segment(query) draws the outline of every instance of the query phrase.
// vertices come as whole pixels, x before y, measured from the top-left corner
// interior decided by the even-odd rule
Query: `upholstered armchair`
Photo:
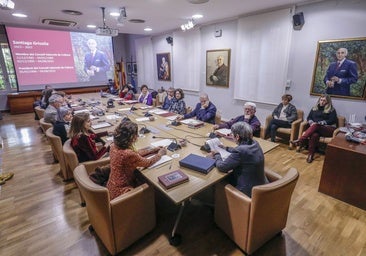
[[[58,160],[63,178],[65,181],[73,178],[73,174],[72,171],[66,163],[64,155],[62,142],[60,137],[56,135],[53,134],[53,129],[52,127],[46,130],[46,135],[51,145],[52,150],[54,155]]]
[[[41,108],[40,106],[36,106],[34,109],[36,113],[39,118],[40,119],[44,117],[45,109]]]
[[[73,171],[79,164],[79,162],[76,154],[71,145],[71,140],[69,139],[64,143],[63,147],[63,151],[67,168],[68,168]],[[111,158],[107,157],[106,158],[102,158],[94,161],[87,161],[82,163],[85,167],[87,171],[88,175],[89,174],[94,171],[96,167],[106,165],[110,163],[110,159]],[[85,201],[81,193],[80,192],[81,202],[81,206],[85,206]]]
[[[94,230],[105,246],[110,254],[114,255],[126,248],[153,229],[156,224],[154,190],[145,183],[126,193],[112,200],[110,198],[108,189],[95,183],[90,179],[87,171],[84,165],[80,165],[74,169],[74,178],[86,202],[86,208],[91,226],[89,229]]]
[[[52,123],[49,123],[45,122],[43,116],[42,119],[41,117],[39,121],[40,125],[40,126],[44,134],[45,134],[48,129],[52,127],[53,127]]]
[[[215,221],[219,228],[223,230],[245,253],[251,254],[272,238],[281,232],[285,228],[286,224],[291,197],[299,176],[297,169],[291,168],[284,177],[283,177],[271,171],[266,171],[266,175],[270,182],[267,184],[253,187],[252,192],[252,199],[229,184],[221,182],[216,185],[215,196]]]
[[[319,142],[327,144],[339,133],[339,129],[340,127],[344,127],[346,121],[344,116],[337,115],[338,122],[336,124],[337,129],[334,131],[332,137],[320,137]],[[309,126],[308,121],[306,120],[304,120],[300,125],[298,139],[304,133]],[[298,146],[296,151],[300,151],[300,146]]]
[[[278,128],[276,134],[276,136],[283,137],[281,136],[285,136],[289,137],[289,147],[291,150],[293,146],[290,142],[291,141],[296,140],[298,137],[300,125],[303,120],[304,112],[304,111],[297,109],[297,113],[298,119],[291,123],[291,128]],[[265,125],[263,133],[263,138],[264,136],[264,134],[270,122],[273,118],[272,115],[268,115],[265,122]]]

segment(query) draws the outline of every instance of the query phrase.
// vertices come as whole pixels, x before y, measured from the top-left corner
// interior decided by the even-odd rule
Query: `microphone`
[[[143,115],[146,117],[147,117],[154,116],[148,112],[147,112]]]
[[[167,148],[169,150],[173,152],[181,148],[181,147],[178,143],[176,139],[177,138],[169,138],[156,136],[152,136],[153,139],[157,138],[166,139],[170,139],[174,141],[172,142],[171,143]]]
[[[178,121],[176,120],[175,120],[171,122],[172,127],[173,126],[178,126],[182,124]]]
[[[150,132],[149,128],[148,130],[145,124],[140,124],[143,126],[145,126],[141,128],[139,132],[141,134],[145,134]]]
[[[117,114],[124,117],[121,119],[121,122],[131,121],[129,117],[125,114],[119,114],[121,113]]]
[[[134,111],[137,110],[136,106],[135,108],[133,103],[130,109],[130,111]]]
[[[107,108],[114,108],[114,100],[113,99],[109,99],[107,102]]]

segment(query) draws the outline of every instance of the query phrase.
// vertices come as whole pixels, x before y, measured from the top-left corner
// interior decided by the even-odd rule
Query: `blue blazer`
[[[110,70],[110,64],[108,59],[105,53],[101,51],[97,50],[94,57],[93,58],[92,53],[88,52],[85,56],[84,63],[84,68],[85,72],[92,66],[99,68],[99,72],[95,72],[94,76],[90,76],[90,81],[99,81],[107,83],[106,82],[108,81],[106,72]]]
[[[326,91],[327,94],[350,96],[350,85],[357,82],[358,78],[357,68],[357,64],[353,61],[346,59],[345,59],[341,66],[337,69],[337,62],[334,62],[329,65],[326,75],[324,78],[324,84],[325,82],[330,80],[334,76],[338,76],[336,77],[341,78],[341,83],[335,83],[333,88],[327,88]]]

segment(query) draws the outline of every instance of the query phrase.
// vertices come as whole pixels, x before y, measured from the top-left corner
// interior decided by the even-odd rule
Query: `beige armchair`
[[[61,140],[59,136],[53,134],[53,129],[52,127],[48,129],[47,128],[46,135],[51,145],[52,150],[55,157],[56,158],[57,158],[60,165],[61,173],[63,177],[64,181],[68,180],[73,178],[73,174],[72,171],[66,163],[63,150],[63,146]]]
[[[43,116],[41,119],[40,117],[39,123],[40,121],[40,126],[44,134],[45,134],[48,129],[53,127],[52,123],[49,123],[45,122]]]
[[[40,106],[36,106],[34,109],[39,119],[43,118],[44,117],[45,109],[41,108]]]
[[[110,254],[114,255],[126,248],[153,229],[156,224],[154,190],[145,183],[126,193],[110,201],[110,198],[108,189],[97,184],[90,180],[88,173],[84,165],[79,165],[74,171],[74,178],[86,202],[86,207],[89,219],[91,225],[90,230],[94,230],[105,246]]]
[[[339,129],[340,127],[344,127],[346,121],[344,116],[337,115],[338,122],[336,124],[337,129],[333,132],[333,136],[331,137],[320,137],[319,142],[327,144],[339,133]],[[304,133],[309,126],[307,119],[300,124],[298,139]],[[300,146],[298,146],[296,151],[300,151]]]
[[[75,152],[71,146],[71,140],[69,139],[64,143],[63,147],[63,151],[66,165],[66,168],[68,168],[73,171],[79,164],[79,162],[77,156]],[[94,161],[89,161],[81,163],[86,167],[87,172],[89,174],[94,171],[96,167],[106,165],[110,163],[110,159],[111,158],[107,157],[106,158],[102,158]],[[85,206],[85,201],[81,193],[80,192],[81,200],[81,206]]]
[[[252,199],[229,184],[222,182],[216,185],[215,196],[215,221],[219,228],[223,230],[240,248],[248,254],[251,254],[268,241],[282,231],[286,225],[288,213],[291,197],[299,176],[298,170],[291,168],[283,178],[281,176],[271,171],[265,171],[270,183],[263,185],[253,187],[252,192]]]
[[[283,136],[289,136],[289,147],[291,150],[293,146],[290,142],[291,141],[298,139],[298,137],[300,125],[303,120],[304,115],[304,111],[297,109],[297,113],[298,119],[291,123],[291,128],[278,128],[276,134],[276,136],[282,137]],[[265,125],[263,133],[263,137],[264,139],[264,134],[270,122],[273,118],[272,115],[268,115],[265,122]]]

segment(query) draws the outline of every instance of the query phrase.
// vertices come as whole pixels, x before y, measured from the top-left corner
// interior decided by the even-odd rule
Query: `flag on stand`
[[[119,90],[120,88],[119,83],[120,85],[119,80],[119,63],[116,63],[114,73],[114,86],[116,90]]]
[[[123,59],[121,57],[121,62],[120,66],[121,64],[121,70],[120,68],[121,72],[121,85],[123,86],[127,84],[126,81],[126,75],[124,65]]]

